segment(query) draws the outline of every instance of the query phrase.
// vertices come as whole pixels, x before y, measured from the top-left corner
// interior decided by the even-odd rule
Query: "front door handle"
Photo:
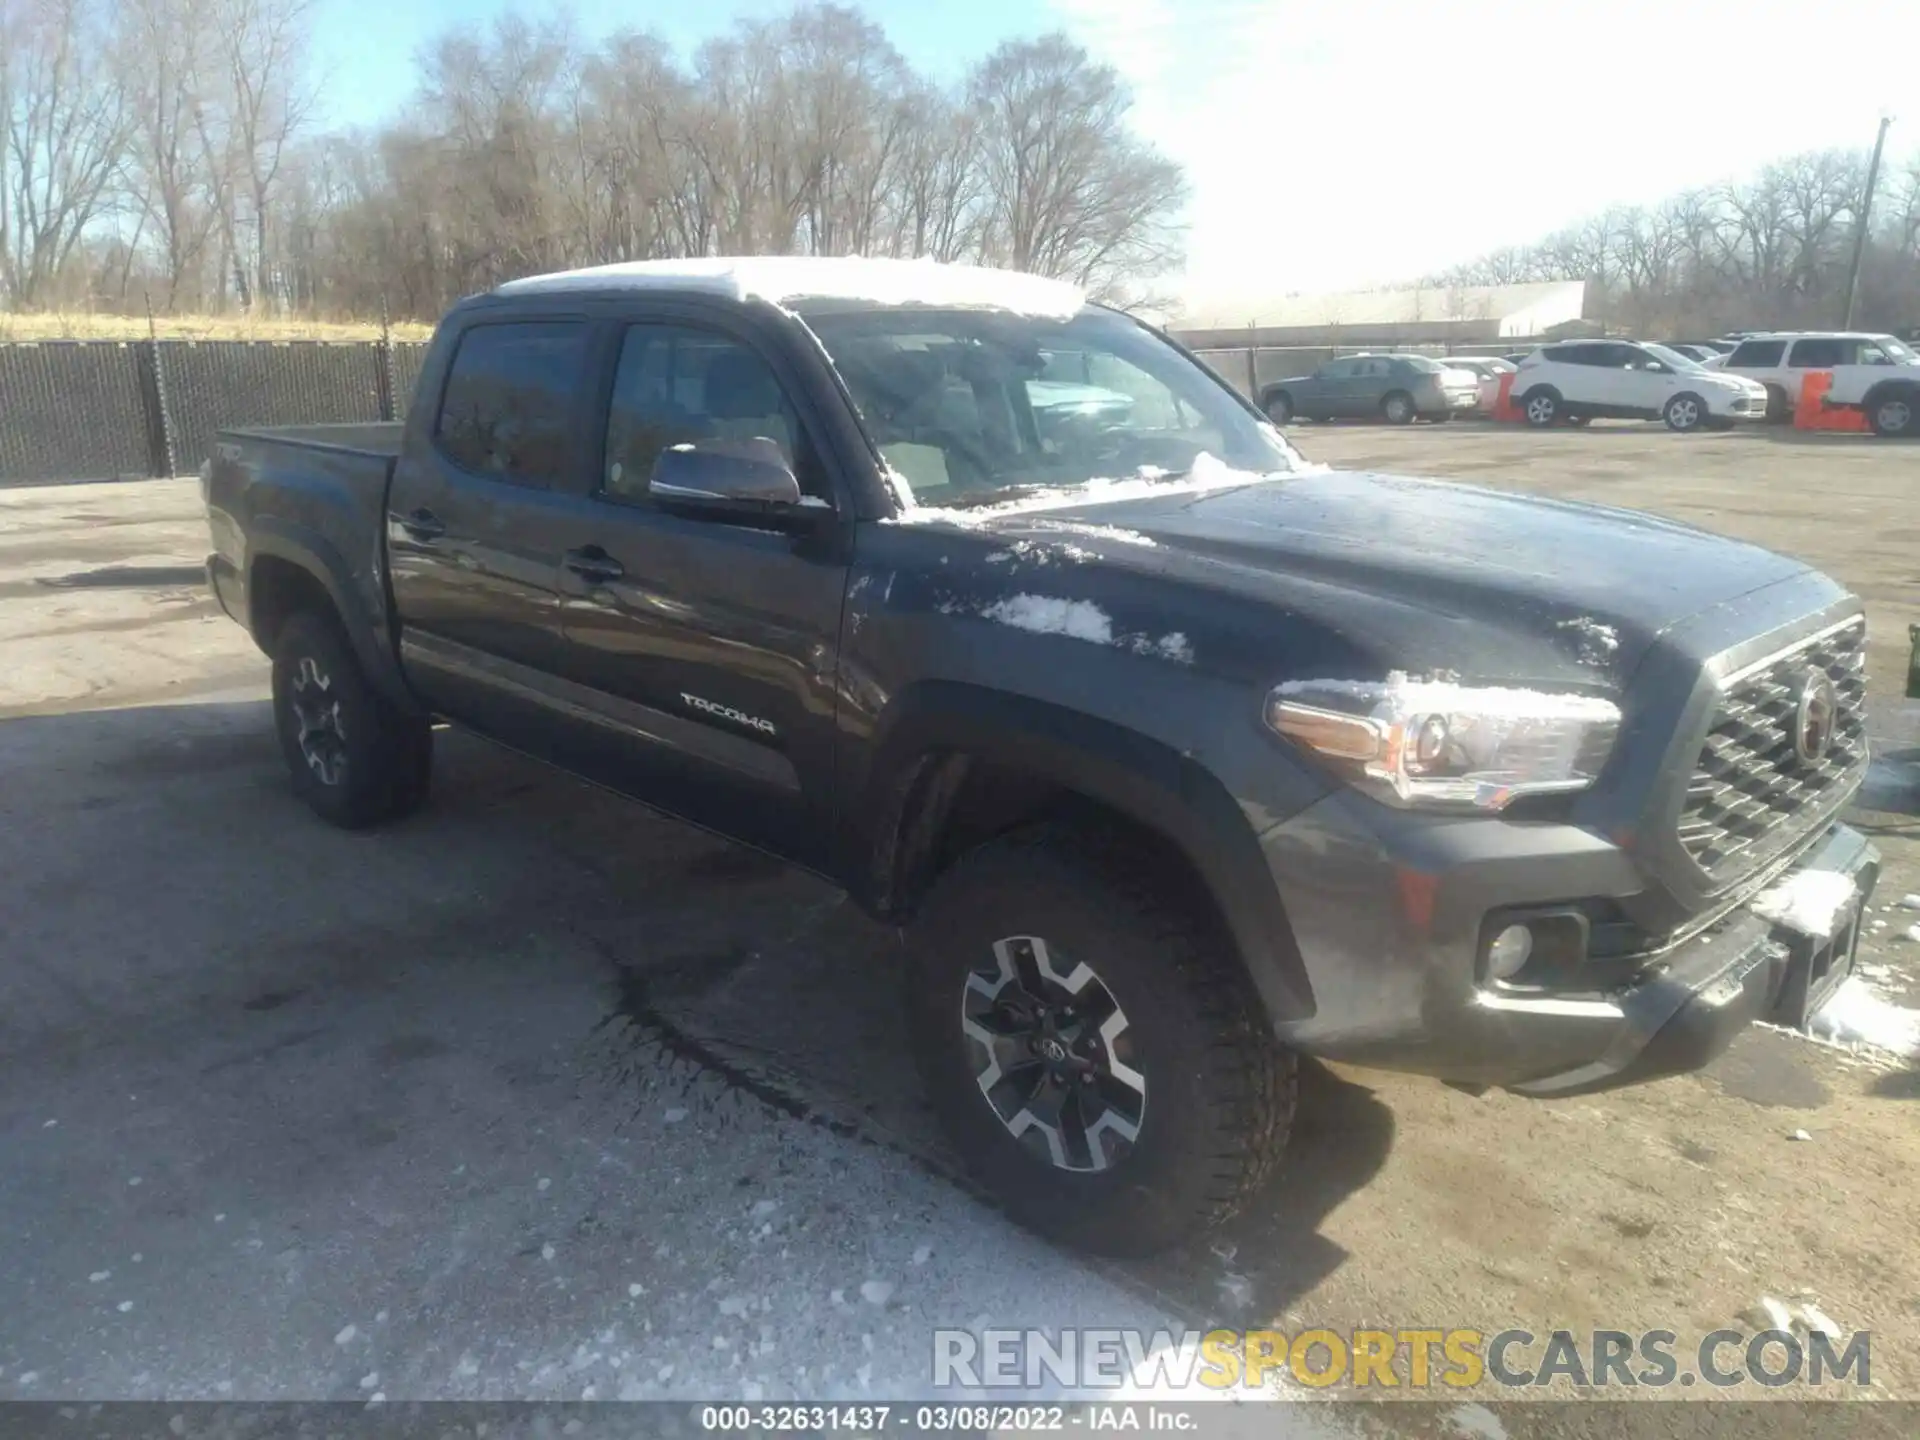
[[[433,512],[424,508],[418,508],[398,520],[400,527],[412,540],[426,542],[445,536],[447,527]]]
[[[624,574],[624,567],[597,544],[566,551],[563,557],[563,565],[569,571],[592,584],[605,584],[620,579]]]

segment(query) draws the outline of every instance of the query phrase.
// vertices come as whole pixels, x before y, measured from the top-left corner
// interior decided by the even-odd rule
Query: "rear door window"
[[[480,325],[467,330],[458,343],[436,416],[435,441],[442,453],[464,469],[487,478],[536,489],[565,489],[576,470],[574,410],[584,378],[587,326],[578,321],[541,321]]]
[[[1786,341],[1745,341],[1736,347],[1725,363],[1726,368],[1769,368],[1780,365],[1786,349]]]
[[[1789,368],[1828,368],[1843,363],[1843,351],[1846,347],[1838,339],[1822,338],[1797,340],[1793,345],[1788,360]]]

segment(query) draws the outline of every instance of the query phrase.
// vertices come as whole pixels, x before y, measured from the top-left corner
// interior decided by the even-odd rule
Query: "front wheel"
[[[1265,401],[1264,409],[1270,421],[1277,426],[1286,426],[1293,418],[1293,407],[1290,399],[1285,393],[1275,393]]]
[[[1018,1221],[1057,1241],[1101,1254],[1143,1254],[1171,1245],[1229,1216],[1255,1190],[1285,1146],[1295,1105],[1296,1063],[1274,1039],[1265,1011],[1213,917],[1165,884],[1164,871],[1088,830],[1044,825],[995,840],[971,852],[941,877],[908,931],[911,1039],[933,1105],[963,1159]]]
[[[1677,432],[1689,432],[1699,429],[1708,417],[1705,403],[1697,396],[1687,391],[1670,398],[1663,409],[1663,419],[1668,429]]]
[[[341,828],[357,829],[402,816],[425,802],[431,770],[432,734],[426,719],[404,714],[369,684],[347,640],[332,617],[311,611],[294,614],[280,628],[273,645],[272,692],[276,728],[296,792],[318,815]]]

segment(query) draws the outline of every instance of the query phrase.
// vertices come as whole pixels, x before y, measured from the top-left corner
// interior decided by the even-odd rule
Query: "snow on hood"
[[[1059,486],[1003,502],[970,507],[940,507],[912,504],[888,523],[917,524],[949,524],[969,528],[985,526],[1005,517],[1062,508],[1200,493],[1212,490],[1281,481],[1301,474],[1330,472],[1330,466],[1302,462],[1290,470],[1262,473],[1235,468],[1203,451],[1186,474],[1173,479],[1162,472],[1146,472],[1133,479],[1096,478],[1081,484]],[[903,499],[911,499],[911,488],[901,479],[894,488]],[[1151,539],[1130,531],[1124,533],[1134,543],[1154,544]]]
[[[738,301],[760,299],[780,306],[807,299],[863,301],[885,306],[921,305],[965,309],[997,309],[1039,318],[1070,319],[1086,305],[1085,295],[1077,286],[1035,275],[932,261],[838,257],[717,257],[618,263],[530,277],[501,284],[495,293],[506,295],[592,289],[690,290]]]

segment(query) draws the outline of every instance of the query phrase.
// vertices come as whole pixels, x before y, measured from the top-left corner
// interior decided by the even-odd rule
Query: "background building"
[[[1419,350],[1428,353],[1498,353],[1548,339],[1599,331],[1598,323],[1584,318],[1587,285],[1582,280],[1494,286],[1433,287],[1333,294],[1235,298],[1224,302],[1190,302],[1168,317],[1167,328],[1237,386],[1252,392],[1261,383],[1298,374],[1336,355],[1365,350]]]

